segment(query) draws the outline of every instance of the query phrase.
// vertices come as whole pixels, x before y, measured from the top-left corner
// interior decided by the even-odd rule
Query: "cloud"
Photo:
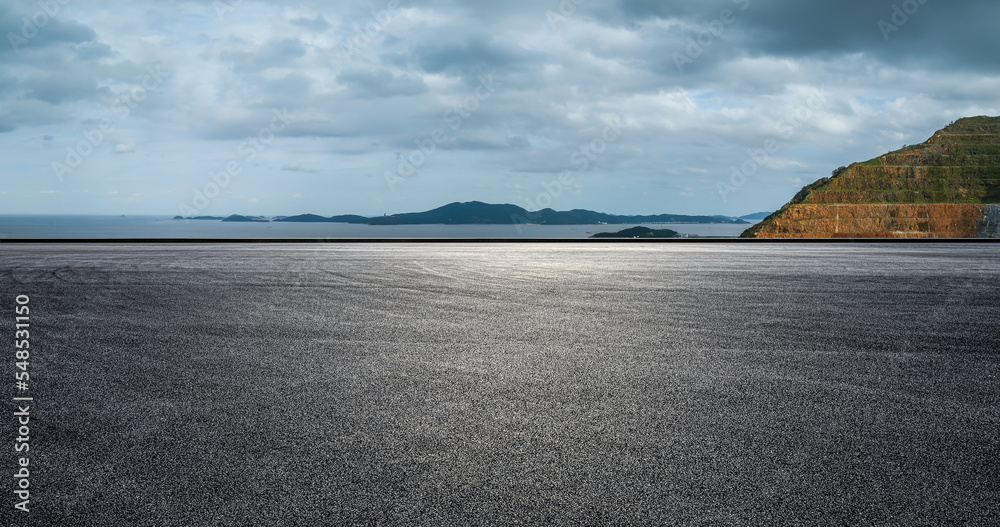
[[[219,59],[224,63],[228,63],[237,73],[253,73],[272,68],[287,68],[294,67],[296,62],[306,55],[307,48],[298,37],[287,37],[285,38],[272,38],[258,45],[241,38],[231,38],[224,45],[225,49],[219,53]]]
[[[23,87],[28,88],[28,96],[52,104],[57,104],[67,101],[75,101],[95,98],[102,93],[108,93],[107,88],[99,88],[96,79],[83,77],[69,73],[59,73],[35,75],[23,81]]]
[[[282,171],[296,172],[307,173],[318,173],[318,171],[313,169],[307,168],[303,166],[301,162],[288,162],[281,167]]]
[[[16,11],[0,4],[0,34],[4,35],[3,43],[0,47],[0,60],[3,60],[3,55],[35,50],[64,43],[81,43],[93,41],[97,36],[93,28],[72,20],[63,20],[61,13],[51,16],[43,11],[38,4],[24,3],[24,9]]]
[[[351,89],[355,96],[362,97],[380,97],[382,98],[417,95],[428,92],[428,87],[420,77],[407,74],[398,75],[384,68],[369,70],[357,68],[349,68],[341,71],[337,77],[338,81]]]
[[[579,192],[564,192],[553,207],[738,214],[780,206],[794,192],[792,180],[809,181],[829,174],[830,169],[920,140],[962,115],[999,114],[1000,34],[990,26],[1000,17],[1000,4],[984,1],[924,2],[885,39],[878,22],[893,19],[892,2],[728,0],[708,4],[676,0],[597,0],[544,4],[526,0],[503,2],[404,1],[349,58],[343,51],[388,3],[350,0],[335,3],[305,0],[294,5],[246,0],[220,18],[208,0],[133,1],[128,9],[100,0],[68,4],[16,52],[7,41],[0,48],[0,185],[16,189],[15,173],[40,182],[54,177],[51,166],[107,119],[116,127],[72,175],[81,184],[116,185],[139,191],[134,211],[176,211],[177,201],[234,161],[239,164],[241,193],[265,197],[257,210],[238,210],[221,195],[213,212],[294,213],[317,204],[379,214],[481,197],[508,203],[537,193],[562,171],[573,171]],[[715,187],[768,138],[780,138],[780,149],[739,191],[721,200]],[[94,193],[91,201],[24,201],[24,209],[93,212],[123,204],[99,201]],[[0,30],[21,34],[22,18],[38,11],[37,2],[17,1],[0,4]],[[391,189],[384,179],[410,157],[424,158],[416,173]],[[140,92],[149,67],[159,63],[170,77],[154,91]],[[284,108],[295,118],[272,135],[259,135]],[[795,114],[817,88],[826,99],[801,120]],[[624,123],[614,142],[596,143],[613,117]],[[144,95],[123,118],[121,99],[132,92]],[[324,178],[280,177],[280,172],[314,173],[321,165]],[[143,138],[142,156],[106,155],[135,152],[135,142],[122,137]],[[562,10],[565,18],[553,24],[545,12]],[[490,196],[468,194],[478,187],[493,189]],[[482,92],[482,78],[490,77],[494,90]],[[679,70],[675,53],[691,60]]]
[[[322,15],[316,15],[312,18],[304,17],[298,17],[290,20],[290,23],[298,27],[315,32],[324,32],[332,27],[324,18]]]
[[[76,55],[77,60],[86,61],[109,58],[113,57],[115,53],[109,45],[101,42],[86,42],[72,47]]]

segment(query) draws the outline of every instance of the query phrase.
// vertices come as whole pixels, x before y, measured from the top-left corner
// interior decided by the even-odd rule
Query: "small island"
[[[656,230],[641,226],[637,226],[614,233],[600,233],[592,235],[590,238],[601,238],[605,239],[612,238],[624,238],[657,239],[678,238],[693,237],[683,235],[675,231],[668,229],[660,229]]]

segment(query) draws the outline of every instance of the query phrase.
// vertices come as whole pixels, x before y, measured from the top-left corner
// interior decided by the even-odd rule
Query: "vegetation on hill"
[[[742,233],[741,238],[753,238],[765,227],[778,218],[789,208],[805,201],[813,190],[821,187],[831,179],[825,177],[810,184],[805,186],[793,196],[792,200],[787,203],[778,210],[770,214],[760,222],[751,227]]]
[[[988,204],[1000,203],[1000,117],[972,117],[958,120],[936,133],[924,143],[904,147],[871,160],[836,169],[830,178],[823,178],[805,187],[777,212],[743,233],[742,237],[973,237],[982,227]]]
[[[592,235],[590,238],[628,238],[632,239],[637,238],[653,239],[680,238],[684,236],[675,231],[667,229],[660,229],[656,230],[641,226],[637,226],[614,233],[600,233]]]

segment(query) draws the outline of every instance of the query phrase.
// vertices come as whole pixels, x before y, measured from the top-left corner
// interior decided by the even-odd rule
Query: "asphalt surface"
[[[1,336],[11,342],[15,294],[31,297],[31,513],[13,511],[13,479],[5,475],[0,525],[73,526],[320,525],[365,524],[988,525],[1000,518],[1000,245],[323,245],[321,246],[0,246]],[[12,354],[5,353],[2,393],[14,395]],[[8,410],[0,420],[3,443],[14,442],[13,418]],[[3,447],[1,475],[16,471],[13,450]]]

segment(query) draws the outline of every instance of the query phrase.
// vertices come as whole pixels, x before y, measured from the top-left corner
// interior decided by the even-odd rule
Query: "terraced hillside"
[[[928,141],[886,154],[878,158],[839,169],[829,178],[824,178],[802,189],[787,205],[742,234],[746,238],[947,238],[1000,237],[1000,117],[973,117],[959,120],[934,134]]]

